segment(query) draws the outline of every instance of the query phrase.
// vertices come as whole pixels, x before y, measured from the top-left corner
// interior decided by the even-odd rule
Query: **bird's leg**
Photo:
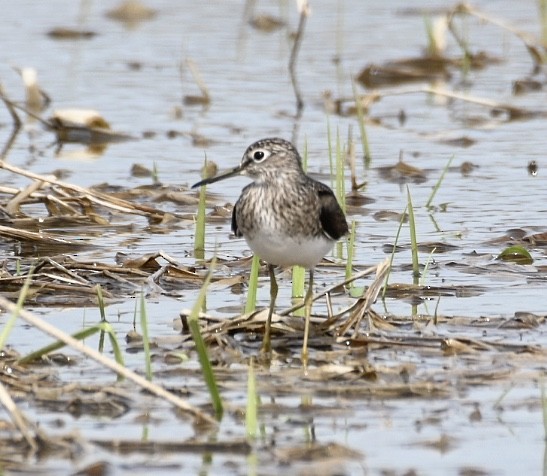
[[[278,288],[274,271],[274,266],[268,263],[268,269],[270,281],[270,304],[268,314],[261,351],[263,353],[271,353],[271,322],[278,290]]]
[[[307,366],[308,356],[308,340],[310,324],[311,312],[312,308],[313,288],[313,275],[314,273],[313,268],[310,268],[309,273],[309,283],[307,291],[305,297],[304,301],[305,309],[305,324],[303,341],[302,354],[302,361],[304,366]]]

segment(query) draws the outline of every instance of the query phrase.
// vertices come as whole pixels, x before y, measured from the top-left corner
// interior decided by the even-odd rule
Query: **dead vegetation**
[[[274,314],[272,342],[275,351],[271,360],[261,359],[256,371],[260,394],[272,397],[260,405],[261,419],[274,421],[278,416],[321,417],[350,411],[303,401],[300,405],[276,402],[275,397],[294,396],[296,391],[323,398],[343,398],[357,402],[393,399],[448,399],[462,396],[470,387],[542,379],[547,356],[542,345],[521,339],[544,326],[545,315],[521,311],[510,317],[486,318],[475,316],[428,314],[395,315],[372,308],[385,281],[387,262],[355,273],[350,280],[340,279],[314,297],[322,311],[312,317],[310,366],[303,374],[299,354],[304,323],[295,306]],[[207,452],[249,455],[254,445],[239,438],[217,439],[216,426],[204,397],[202,373],[195,367],[181,365],[181,355],[194,357],[194,346],[183,311],[177,319],[177,327],[169,339],[153,336],[156,386],[51,327],[45,327],[36,314],[23,310],[20,317],[77,351],[55,352],[24,366],[16,349],[5,348],[0,356],[0,398],[12,421],[2,421],[0,464],[7,470],[25,469],[29,459],[51,456],[71,460],[90,444],[114,454],[151,454]],[[181,290],[200,289],[208,262],[185,267],[163,251],[134,255],[111,252],[111,263],[73,257],[76,251],[92,251],[105,230],[134,234],[134,220],[140,220],[151,230],[169,231],[181,224],[192,227],[197,198],[184,190],[159,184],[131,189],[100,185],[88,188],[76,186],[56,176],[36,174],[6,162],[14,135],[4,146],[0,169],[30,181],[23,187],[0,186],[0,246],[5,252],[0,271],[0,307],[10,312],[26,280],[30,284],[25,303],[38,307],[96,307],[98,286],[108,304],[144,293],[179,297]],[[365,67],[357,80],[371,91],[356,98],[366,112],[387,96],[419,93],[469,103],[507,121],[524,120],[545,115],[541,112],[436,86],[407,84],[448,78],[460,68],[486,68],[498,61],[493,55],[469,50],[455,28],[454,18],[466,14],[501,27],[523,40],[535,69],[544,62],[543,47],[523,33],[462,3],[449,11],[445,23],[462,49],[462,57],[448,58],[439,50],[434,56],[389,61]],[[198,437],[172,441],[94,438],[68,433],[58,437],[38,426],[20,410],[20,402],[35,410],[77,418],[88,415],[111,422],[135,411],[146,422],[152,406],[172,406],[181,425],[192,427]],[[222,391],[245,394],[248,358],[258,354],[267,313],[259,311],[227,319],[218,317],[213,312],[200,314],[200,323]],[[114,132],[104,120],[72,121],[64,113],[45,119],[33,114],[61,145],[69,140],[92,145],[133,138],[127,134]],[[441,286],[390,283],[385,297],[418,305],[449,296],[481,295],[484,287],[449,283]],[[324,457],[358,459],[363,456],[341,445],[314,442],[275,451],[278,462],[315,461]],[[503,263],[473,264],[454,261],[443,266],[458,268],[462,273],[518,276],[544,282],[546,268],[516,269]],[[218,259],[228,271],[220,271],[212,280],[218,288],[241,291],[246,281],[248,258]],[[377,169],[381,179],[398,184],[426,182],[431,172],[402,161]],[[516,243],[545,247],[545,232],[515,229],[489,243]],[[94,384],[63,380],[63,368],[70,366],[89,371],[83,355],[92,358],[100,381]],[[303,3],[298,36],[294,40],[290,68],[299,113],[304,103],[296,78],[296,59],[307,16],[307,3]],[[208,106],[212,98],[194,63],[188,59],[187,66],[202,94],[182,96],[183,104]],[[356,113],[355,97],[325,97],[326,108],[343,116]],[[16,134],[21,125],[20,111],[32,114],[2,94],[2,99],[12,118]],[[441,254],[458,247],[445,242],[420,242],[420,252]],[[216,206],[208,222],[227,223],[230,207]],[[142,336],[128,331],[127,351],[142,351]],[[58,38],[92,38],[94,32],[51,31]],[[367,287],[360,296],[349,296],[351,280],[367,279]],[[240,403],[228,403],[229,417],[238,422],[245,411]],[[373,215],[378,220],[401,220],[406,214],[384,211]],[[454,440],[441,438],[423,445],[448,448]],[[386,254],[408,249],[407,245],[385,244]],[[165,203],[176,204],[178,212],[161,210]],[[255,21],[254,28],[279,28],[282,24],[260,25]],[[97,464],[98,475],[108,471],[107,464]],[[143,19],[153,19],[157,12],[145,10]],[[112,10],[109,17],[130,23]],[[125,376],[125,382],[111,382],[112,376]],[[340,277],[343,271],[330,264]]]

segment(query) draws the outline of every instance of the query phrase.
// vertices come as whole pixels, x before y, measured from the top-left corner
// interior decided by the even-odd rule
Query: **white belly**
[[[274,233],[257,232],[252,239],[245,238],[252,251],[265,261],[270,264],[286,267],[295,265],[299,265],[308,268],[312,268],[332,249],[335,242],[323,236],[311,239],[310,238],[290,237]]]

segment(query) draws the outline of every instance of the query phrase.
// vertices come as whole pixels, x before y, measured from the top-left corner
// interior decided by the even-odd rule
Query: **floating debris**
[[[390,211],[386,210],[382,210],[375,213],[373,215],[374,220],[379,221],[393,221],[407,223],[408,221],[408,215],[406,212],[403,214],[399,212]]]
[[[538,165],[536,161],[534,160],[533,160],[529,162],[527,166],[528,173],[532,176],[536,176],[538,172]]]
[[[278,30],[285,27],[286,23],[282,20],[276,17],[271,16],[266,14],[260,14],[253,17],[249,22],[251,26],[257,30],[268,33]]]
[[[479,166],[468,161],[463,161],[459,168],[460,173],[464,176],[466,176],[470,175],[473,171],[474,170],[478,168]]]
[[[532,79],[522,79],[520,80],[514,80],[512,90],[514,95],[522,95],[531,92],[535,92],[543,90],[544,83],[540,81]]]
[[[133,164],[130,172],[132,177],[152,177],[154,173],[152,169],[144,165],[140,164]]]
[[[388,62],[383,65],[378,65],[372,64],[367,66],[360,72],[356,78],[359,83],[368,88],[372,89],[380,87],[391,86],[410,82],[425,81],[430,82],[449,79],[450,75],[447,69],[449,64],[446,60],[438,58],[418,58],[416,59],[411,59]]]
[[[95,32],[87,30],[82,30],[66,27],[58,27],[49,31],[47,34],[49,37],[58,40],[75,40],[90,39],[97,35]]]
[[[444,139],[439,142],[449,145],[465,148],[466,148],[470,147],[476,144],[477,140],[467,137],[469,136],[460,136],[462,137],[458,137],[449,139]]]
[[[139,1],[137,0],[128,0],[123,2],[118,6],[106,13],[106,16],[111,19],[133,25],[143,21],[151,20],[157,15],[158,11],[148,7]]]
[[[98,111],[90,109],[67,108],[54,111],[52,116],[48,121],[49,127],[55,131],[60,142],[74,142],[87,144],[98,143],[105,143],[119,141],[130,140],[134,138],[128,134],[112,131],[110,125]]]
[[[402,183],[410,182],[415,183],[424,183],[427,179],[427,175],[426,171],[402,161],[402,152],[399,161],[394,166],[384,166],[377,169],[382,179],[389,181],[389,182]]]

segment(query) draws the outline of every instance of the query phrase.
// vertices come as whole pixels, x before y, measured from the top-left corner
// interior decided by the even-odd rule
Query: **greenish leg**
[[[268,269],[270,280],[270,304],[264,335],[263,342],[261,350],[262,353],[271,353],[271,323],[273,312],[275,307],[275,303],[278,292],[278,288],[274,271],[274,266],[269,264],[268,264]]]
[[[308,289],[306,293],[304,302],[305,306],[305,323],[303,343],[302,352],[302,357],[303,367],[307,366],[308,358],[308,341],[310,324],[311,312],[312,308],[313,288],[313,268],[310,268],[309,273],[309,282]]]

